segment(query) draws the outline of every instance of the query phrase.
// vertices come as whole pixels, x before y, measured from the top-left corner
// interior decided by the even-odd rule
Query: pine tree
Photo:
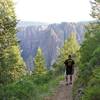
[[[69,54],[74,55],[76,54],[80,47],[77,41],[76,37],[76,33],[71,33],[70,38],[69,36],[68,40],[65,41],[63,48],[61,48],[60,53],[61,60],[62,58],[64,62],[65,58],[66,59]]]
[[[63,66],[61,65],[63,65],[65,60],[67,59],[68,55],[72,54],[70,55],[73,55],[71,56],[76,55],[77,57],[77,53],[80,47],[77,41],[76,37],[76,33],[71,33],[70,38],[69,36],[68,40],[65,40],[64,45],[60,50],[60,52],[59,50],[60,54],[57,59],[56,62],[56,66],[54,66],[58,68],[58,70],[63,70]]]
[[[100,73],[99,75],[100,67],[100,0],[93,0],[95,1],[91,2],[92,6],[92,11],[91,16],[97,20],[93,22],[92,22],[87,26],[87,30],[85,34],[85,39],[80,49],[80,63],[79,76],[80,76],[77,81],[76,83],[77,83],[75,87],[76,88],[75,93],[75,95],[74,95],[76,99],[74,100],[81,100],[79,99],[86,100],[99,100],[100,98],[100,88],[99,90],[100,86]],[[85,93],[83,94],[81,94],[77,99],[77,93],[79,96],[78,88],[80,91],[80,86],[81,88],[81,93]],[[99,2],[96,2],[97,1]]]
[[[68,54],[73,54],[71,55],[75,54],[76,54],[76,53],[79,49],[79,45],[76,38],[76,33],[71,33],[71,35],[69,39],[68,38],[67,47]]]
[[[81,52],[81,62],[84,63],[84,64],[89,62],[92,57],[93,59],[93,53],[96,48],[100,48],[100,6],[99,8],[100,3],[98,2],[91,2],[92,4],[92,14],[91,15],[92,17],[97,19],[97,21],[90,23],[87,27],[87,32],[85,34],[85,41],[84,41],[80,50]]]
[[[46,72],[46,67],[45,60],[43,56],[41,48],[38,48],[37,53],[34,59],[34,63],[35,67],[34,65],[35,69],[34,67],[34,73],[37,74],[42,74]]]
[[[16,37],[16,18],[14,10],[14,5],[12,0],[0,0],[0,84],[8,84],[9,82],[13,82],[15,80],[19,78],[26,73],[25,70],[25,65],[20,55],[20,49],[19,49]]]
[[[16,44],[15,34],[16,30],[15,31],[16,23],[16,17],[14,11],[13,3],[12,0],[0,0],[0,50],[2,53],[4,49],[11,46]]]
[[[100,0],[93,0],[95,1],[91,1],[92,7],[92,11],[91,15],[92,17],[98,19],[96,20],[100,20]]]

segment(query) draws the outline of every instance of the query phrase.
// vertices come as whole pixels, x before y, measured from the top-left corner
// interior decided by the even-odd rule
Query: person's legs
[[[66,83],[68,86],[68,68],[66,68]]]
[[[70,84],[72,84],[73,73],[74,71],[73,67],[71,68],[70,69]]]
[[[66,75],[66,85],[68,85],[68,75]]]
[[[66,82],[68,82],[68,75],[66,75]]]
[[[70,75],[70,84],[72,84],[72,75]]]

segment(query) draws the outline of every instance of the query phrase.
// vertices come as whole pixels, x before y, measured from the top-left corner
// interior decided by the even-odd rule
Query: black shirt
[[[66,59],[64,63],[66,67],[73,67],[74,63],[75,64],[73,59],[67,59],[67,61]]]

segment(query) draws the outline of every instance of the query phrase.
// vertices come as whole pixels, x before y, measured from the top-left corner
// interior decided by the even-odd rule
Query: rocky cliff
[[[63,46],[64,42],[65,39],[69,39],[68,38],[72,32],[76,33],[77,40],[80,44],[82,42],[84,38],[84,34],[85,28],[83,23],[65,23],[65,22],[58,24],[49,24],[39,23],[35,24],[37,23],[31,23],[30,25],[30,22],[24,23],[26,22],[20,23],[22,22],[18,23],[17,28],[18,29],[17,36],[20,41],[20,45],[22,50],[22,56],[25,61],[28,68],[29,69],[31,70],[33,68],[33,64],[34,58],[36,54],[38,46],[39,47],[41,47],[43,51],[43,53],[45,57],[47,66],[50,67],[50,65],[52,65],[56,58],[58,53],[59,48],[61,48]]]

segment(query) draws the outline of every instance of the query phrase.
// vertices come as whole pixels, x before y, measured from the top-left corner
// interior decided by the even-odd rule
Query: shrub
[[[36,88],[32,81],[28,80],[21,80],[15,83],[11,84],[10,84],[6,86],[0,88],[0,100],[36,100],[37,94]]]
[[[32,76],[33,80],[33,82],[37,85],[42,85],[48,83],[53,77],[53,72],[51,71],[46,72],[48,73],[40,74],[36,74]]]
[[[100,69],[98,66],[93,72],[93,73],[89,82],[88,83],[87,87],[84,92],[85,93],[82,100],[100,100]]]

